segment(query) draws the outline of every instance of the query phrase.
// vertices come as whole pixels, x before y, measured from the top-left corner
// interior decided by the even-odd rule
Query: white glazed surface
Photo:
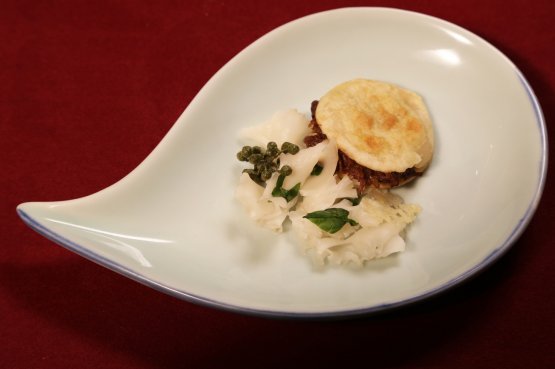
[[[316,14],[285,25],[264,36],[235,57],[206,84],[151,155],[129,175],[111,187],[87,197],[68,201],[20,204],[17,211],[31,227],[56,242],[92,260],[157,289],[188,300],[241,312],[293,316],[334,316],[378,311],[419,300],[455,285],[490,264],[502,254],[522,232],[538,204],[545,178],[547,150],[543,117],[529,86],[514,65],[496,49],[470,32],[441,20],[416,13],[384,8],[349,8]],[[370,263],[361,270],[335,267],[315,269],[288,234],[275,234],[255,227],[232,198],[242,166],[234,157],[241,145],[236,134],[243,127],[263,122],[280,109],[295,108],[309,115],[310,102],[340,82],[359,77],[390,81],[423,95],[435,123],[436,155],[426,175],[411,185],[397,191],[406,201],[419,203],[424,210],[408,231],[406,252]]]

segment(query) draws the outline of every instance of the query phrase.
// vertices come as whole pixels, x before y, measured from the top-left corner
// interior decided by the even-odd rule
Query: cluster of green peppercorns
[[[272,141],[267,144],[266,150],[259,146],[244,146],[237,154],[237,159],[241,161],[248,162],[254,166],[252,169],[244,169],[243,172],[248,174],[252,180],[261,185],[263,185],[271,177],[274,172],[278,172],[282,175],[286,176],[292,174],[292,167],[285,165],[280,168],[278,156],[282,153],[289,154],[296,154],[299,150],[298,146],[289,142],[284,142],[280,149],[276,143]]]

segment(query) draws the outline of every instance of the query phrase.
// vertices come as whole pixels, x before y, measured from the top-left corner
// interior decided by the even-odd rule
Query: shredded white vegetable
[[[266,145],[267,142],[274,141],[279,145],[287,141],[300,146],[303,145],[303,140],[311,131],[308,125],[309,122],[304,115],[293,109],[276,112],[269,120],[261,124],[243,129],[240,133],[241,138],[248,141],[253,141],[259,145]]]
[[[272,196],[272,191],[276,186],[279,173],[274,173],[264,187],[256,183],[244,172],[240,177],[235,196],[250,218],[261,226],[276,232],[282,232],[284,223],[288,218],[303,251],[318,265],[333,264],[352,264],[361,267],[366,261],[387,256],[405,250],[405,242],[401,235],[406,226],[412,223],[421,210],[420,206],[413,204],[405,204],[402,198],[389,192],[380,190],[370,190],[360,201],[359,205],[353,205],[353,201],[357,198],[357,190],[352,180],[346,176],[340,179],[335,174],[338,157],[338,151],[335,142],[327,140],[307,149],[302,139],[310,133],[309,121],[294,109],[276,113],[269,121],[257,126],[248,128],[242,131],[243,137],[265,147],[270,140],[280,144],[287,141],[297,145],[302,149],[296,154],[280,154],[280,166],[289,165],[292,169],[292,174],[286,177],[282,187],[288,189],[300,183],[300,194],[287,203],[285,198]],[[345,208],[354,224],[346,223],[335,233],[329,233],[305,217],[308,213],[333,208]],[[320,175],[310,175],[316,164],[322,167]]]

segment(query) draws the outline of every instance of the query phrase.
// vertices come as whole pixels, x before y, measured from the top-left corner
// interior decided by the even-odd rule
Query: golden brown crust
[[[336,141],[339,149],[359,164],[374,171],[386,173],[397,172],[402,173],[411,168],[415,168],[416,172],[423,172],[430,162],[432,157],[434,142],[432,123],[426,107],[421,97],[413,92],[385,82],[362,79],[356,79],[341,84],[333,88],[320,99],[314,115],[322,131],[327,137]],[[407,178],[403,183],[411,179]]]

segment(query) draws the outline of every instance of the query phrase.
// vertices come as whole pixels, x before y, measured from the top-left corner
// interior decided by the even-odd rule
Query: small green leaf
[[[358,221],[357,223],[355,220],[348,218],[347,221],[351,226],[355,226],[358,225]]]
[[[280,174],[278,177],[277,182],[276,180],[276,185],[274,189],[272,193],[272,195],[275,196],[273,192],[276,191],[281,191],[282,189],[283,183],[285,179],[285,174]]]
[[[340,208],[329,208],[324,210],[312,212],[303,217],[309,220],[316,225],[321,229],[326,232],[331,233],[335,233],[341,229],[346,223],[348,223],[354,226],[358,224],[357,222],[349,218],[348,217],[349,213],[347,210]]]
[[[298,183],[290,189],[289,190],[285,190],[285,198],[287,201],[288,202],[295,198],[298,194],[300,189],[301,183]]]
[[[294,186],[291,189],[287,190],[282,187],[283,185],[284,180],[286,176],[285,174],[280,174],[277,180],[275,188],[272,191],[272,196],[275,197],[281,197],[285,198],[287,202],[289,202],[297,196],[299,192],[301,183],[298,183]]]
[[[353,204],[351,205],[355,206],[359,205],[362,199],[362,197],[342,197],[344,198],[340,198],[339,201],[342,200],[348,200]]]
[[[312,170],[310,174],[310,175],[315,176],[316,176],[320,175],[323,170],[323,166],[317,163]]]

